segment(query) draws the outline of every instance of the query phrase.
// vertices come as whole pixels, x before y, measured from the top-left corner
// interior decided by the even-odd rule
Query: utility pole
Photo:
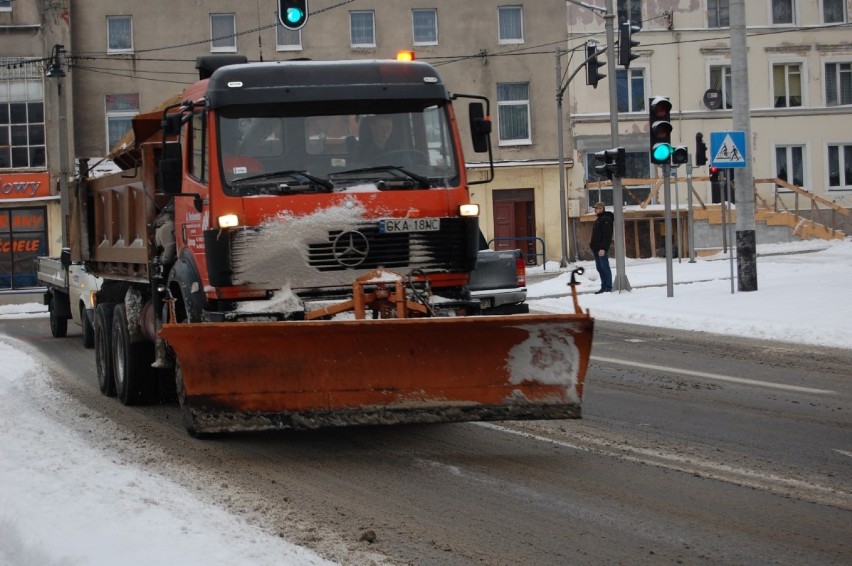
[[[616,17],[613,0],[606,0],[606,6],[605,25],[607,42],[608,80],[610,107],[611,147],[619,147],[617,88],[615,40],[614,21]],[[613,290],[622,291],[630,291],[631,287],[626,274],[623,204],[623,197],[621,179],[616,177],[612,179],[613,194],[614,230],[616,265],[616,275],[613,281]]]
[[[559,178],[559,194],[561,229],[561,254],[560,267],[565,268],[569,265],[568,252],[567,219],[567,203],[565,179],[563,120],[562,108],[564,89],[562,86],[561,49],[557,47],[556,52],[556,92],[557,110],[558,156]]]
[[[745,162],[745,167],[735,169],[736,233],[738,284],[739,291],[757,291],[757,278],[754,196],[754,181],[750,157]],[[745,0],[731,0],[729,6],[732,85],[733,130],[745,132],[746,145],[751,146],[750,105],[747,63],[748,54],[747,49],[745,13]],[[751,149],[748,154],[751,158]]]
[[[65,75],[60,58],[64,51],[64,45],[56,44],[53,48],[50,68],[46,74],[47,78],[55,78],[57,82],[58,94],[57,100],[58,108],[59,142],[59,164],[60,168],[59,177],[60,204],[62,220],[61,233],[62,248],[68,247],[68,222],[70,214],[70,198],[68,184],[68,179],[70,174],[68,152],[67,101],[67,95],[65,91]]]

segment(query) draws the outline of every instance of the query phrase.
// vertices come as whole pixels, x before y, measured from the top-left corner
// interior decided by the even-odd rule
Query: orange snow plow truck
[[[219,432],[399,423],[579,418],[584,376],[589,362],[594,321],[574,303],[574,314],[483,316],[466,287],[478,250],[478,207],[470,202],[462,152],[452,101],[468,97],[473,148],[491,155],[487,101],[479,96],[449,95],[434,68],[422,62],[372,61],[248,63],[232,56],[206,56],[196,62],[201,79],[170,104],[133,118],[133,139],[111,155],[124,171],[97,178],[83,177],[71,196],[69,234],[72,250],[104,282],[97,296],[94,329],[99,388],[129,405],[154,401],[167,387],[178,398],[186,428],[194,437]]]

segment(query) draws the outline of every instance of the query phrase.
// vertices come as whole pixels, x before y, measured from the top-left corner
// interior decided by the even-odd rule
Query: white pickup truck
[[[66,337],[68,320],[71,319],[83,328],[83,344],[85,348],[94,348],[94,322],[95,293],[100,289],[101,279],[89,273],[83,264],[70,262],[70,251],[65,249],[60,258],[37,257],[37,278],[47,289],[44,296],[44,302],[49,308],[51,333],[56,338]]]

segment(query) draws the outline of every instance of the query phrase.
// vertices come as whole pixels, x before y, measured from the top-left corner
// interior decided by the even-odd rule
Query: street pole
[[[743,168],[737,168],[735,172],[736,228],[738,283],[740,291],[757,291],[757,278],[754,195],[754,181],[751,162],[750,102],[747,63],[748,54],[746,37],[745,0],[731,0],[729,5],[732,84],[733,130],[745,132],[746,144],[749,152]]]
[[[691,163],[687,163],[686,167],[687,179],[687,210],[688,214],[687,219],[688,250],[690,263],[695,263],[694,224],[693,193],[692,176],[693,170],[693,166]]]
[[[616,17],[613,6],[613,0],[606,0],[606,7],[605,24],[607,43],[607,64],[610,108],[611,147],[619,147],[616,61],[614,21]],[[626,274],[623,202],[622,186],[620,177],[615,176],[612,180],[613,194],[614,230],[616,265],[616,275],[613,282],[613,289],[619,291],[630,291],[631,287]]]
[[[662,166],[664,178],[664,216],[665,238],[666,270],[667,292],[667,297],[673,297],[673,266],[672,239],[671,184],[671,165],[667,163]]]
[[[565,268],[569,266],[568,257],[567,216],[567,202],[565,182],[564,147],[563,122],[562,106],[564,89],[562,88],[561,49],[556,47],[556,93],[557,109],[558,155],[559,179],[560,218],[561,224],[561,254],[560,267]]]
[[[59,146],[59,164],[60,168],[59,177],[60,205],[62,219],[61,226],[61,244],[63,248],[68,247],[68,224],[70,213],[70,196],[68,192],[69,165],[68,152],[67,104],[65,88],[65,75],[60,58],[65,46],[56,43],[53,48],[50,67],[47,73],[46,77],[56,79],[58,92],[57,101],[58,106]]]

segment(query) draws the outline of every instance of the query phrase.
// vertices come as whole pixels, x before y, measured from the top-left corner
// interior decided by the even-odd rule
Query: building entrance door
[[[536,248],[535,217],[534,194],[532,189],[511,189],[494,191],[493,195],[494,239],[494,249],[499,250],[521,249],[526,256],[527,264],[535,266],[538,258]]]

